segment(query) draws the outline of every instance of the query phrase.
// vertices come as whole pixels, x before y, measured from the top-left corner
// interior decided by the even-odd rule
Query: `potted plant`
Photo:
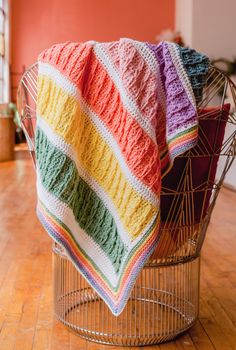
[[[14,153],[15,135],[14,114],[13,110],[11,107],[11,105],[6,103],[7,104],[0,104],[0,162],[12,160],[14,159]]]

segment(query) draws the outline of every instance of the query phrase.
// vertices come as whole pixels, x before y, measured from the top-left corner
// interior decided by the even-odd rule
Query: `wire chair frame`
[[[192,326],[198,317],[199,300],[200,254],[206,232],[219,191],[236,155],[236,86],[224,73],[215,67],[211,65],[208,75],[202,98],[198,103],[199,117],[203,123],[212,120],[215,110],[204,110],[205,107],[218,105],[219,112],[214,120],[215,130],[212,144],[209,143],[208,136],[200,124],[199,142],[196,146],[177,158],[184,160],[184,166],[177,185],[174,189],[163,184],[161,194],[161,202],[165,198],[169,199],[170,204],[168,214],[162,222],[159,245],[140,273],[134,286],[126,306],[121,314],[117,317],[113,316],[106,305],[82,276],[67,257],[66,253],[60,245],[53,243],[53,276],[54,308],[56,317],[71,330],[83,338],[101,343],[128,346],[136,346],[156,344],[172,339]],[[17,107],[32,159],[35,166],[35,138],[38,66],[36,62],[22,75],[17,94]],[[207,158],[208,164],[207,176],[202,183],[194,184],[193,178],[194,172],[194,161]],[[217,143],[222,123],[225,123],[227,133],[222,144],[217,148]],[[230,94],[231,100],[231,109],[227,119],[224,115],[224,104]],[[211,178],[212,170],[219,157],[221,166],[215,178]],[[201,207],[196,221],[196,196],[201,198],[200,205]]]

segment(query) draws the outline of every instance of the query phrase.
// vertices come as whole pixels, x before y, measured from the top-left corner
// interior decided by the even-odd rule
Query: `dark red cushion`
[[[228,119],[230,104],[213,108],[207,108],[199,111],[199,132],[197,145],[190,150],[175,159],[173,167],[169,172],[162,180],[161,211],[161,217],[162,221],[177,221],[184,212],[187,224],[200,222],[206,214],[209,204],[215,178],[219,156],[224,137],[226,123]],[[186,191],[189,191],[188,200],[186,198]],[[189,206],[189,200],[194,204]]]

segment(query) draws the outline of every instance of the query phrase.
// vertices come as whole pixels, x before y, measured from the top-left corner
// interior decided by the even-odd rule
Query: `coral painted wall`
[[[128,37],[139,40],[155,42],[155,36],[160,33],[163,29],[174,28],[175,0],[11,0],[12,25],[11,32],[11,62],[13,71],[21,71],[23,64],[27,66],[35,61],[40,51],[49,46],[55,43],[67,41],[84,41],[88,40],[107,41],[116,40],[122,37]]]

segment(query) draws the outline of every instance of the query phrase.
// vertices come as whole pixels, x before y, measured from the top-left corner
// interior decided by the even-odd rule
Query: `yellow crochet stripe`
[[[134,238],[140,235],[144,229],[150,222],[157,210],[152,204],[144,199],[130,184],[126,179],[114,154],[107,143],[106,143],[85,112],[82,111],[77,100],[55,84],[51,79],[46,76],[39,76],[38,81],[38,95],[37,106],[39,115],[50,125],[53,130],[65,140],[65,142],[71,145],[75,151],[78,160],[88,173],[92,176],[111,198],[119,214],[120,219],[130,236]],[[44,91],[48,92],[47,96]]]

